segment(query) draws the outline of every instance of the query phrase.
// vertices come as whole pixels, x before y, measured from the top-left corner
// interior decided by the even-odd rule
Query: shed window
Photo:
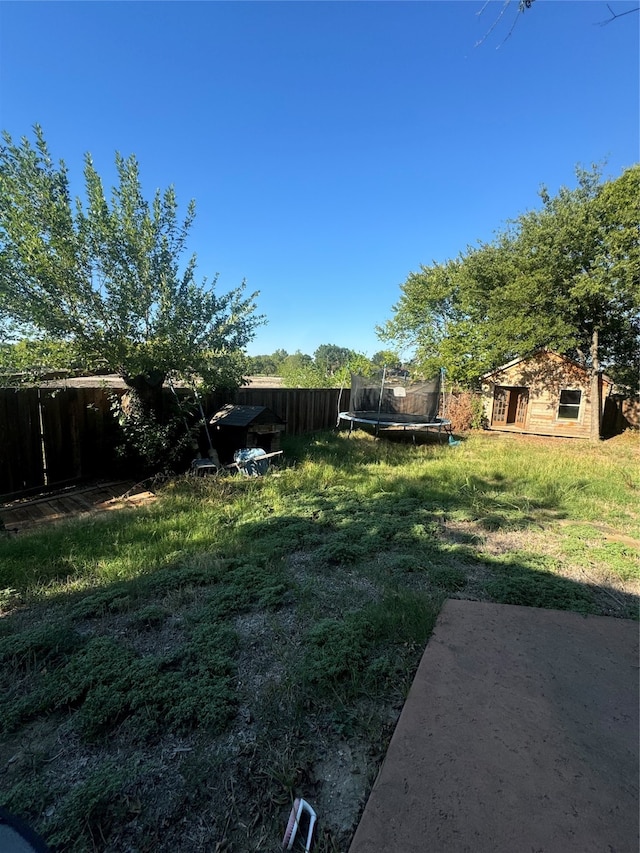
[[[560,392],[560,400],[558,410],[558,419],[578,419],[582,392],[579,390],[571,390],[565,389]]]

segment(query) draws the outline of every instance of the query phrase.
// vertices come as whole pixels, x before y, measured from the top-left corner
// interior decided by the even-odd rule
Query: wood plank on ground
[[[19,532],[36,528],[42,525],[91,513],[145,505],[156,499],[154,493],[131,481],[118,481],[66,489],[62,492],[38,496],[32,499],[22,499],[0,506],[0,517],[6,529],[12,532]]]

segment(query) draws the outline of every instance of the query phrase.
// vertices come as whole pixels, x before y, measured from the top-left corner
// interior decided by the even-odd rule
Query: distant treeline
[[[298,351],[292,354],[281,348],[269,355],[260,355],[249,357],[248,374],[255,375],[280,376],[285,387],[302,387],[307,388],[338,387],[349,384],[351,372],[367,374],[386,367],[398,368],[403,366],[397,353],[390,350],[382,350],[374,354],[371,358],[348,348],[330,344],[323,344],[316,349],[312,356]]]

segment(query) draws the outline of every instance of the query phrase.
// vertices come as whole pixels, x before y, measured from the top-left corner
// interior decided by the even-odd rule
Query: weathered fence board
[[[51,484],[72,479],[85,479],[106,475],[112,465],[115,447],[118,440],[118,425],[111,413],[111,400],[109,394],[100,388],[69,388],[62,391],[43,390],[41,398],[47,482]]]
[[[43,482],[43,461],[39,415],[39,389],[26,389],[18,391],[11,389],[0,389],[0,493],[21,491],[37,487]]]
[[[340,389],[297,389],[275,388],[271,389],[251,388],[238,389],[235,402],[241,405],[263,405],[270,409],[287,423],[287,434],[302,434],[336,426],[340,393]],[[349,408],[349,391],[343,389],[340,402],[343,411]]]

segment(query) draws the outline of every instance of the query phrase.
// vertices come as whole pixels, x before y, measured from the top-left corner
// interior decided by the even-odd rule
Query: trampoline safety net
[[[431,380],[418,382],[409,382],[401,376],[388,373],[377,378],[365,377],[355,374],[351,374],[350,414],[369,420],[381,422],[390,421],[411,423],[432,424],[437,422],[441,388],[441,373]]]

